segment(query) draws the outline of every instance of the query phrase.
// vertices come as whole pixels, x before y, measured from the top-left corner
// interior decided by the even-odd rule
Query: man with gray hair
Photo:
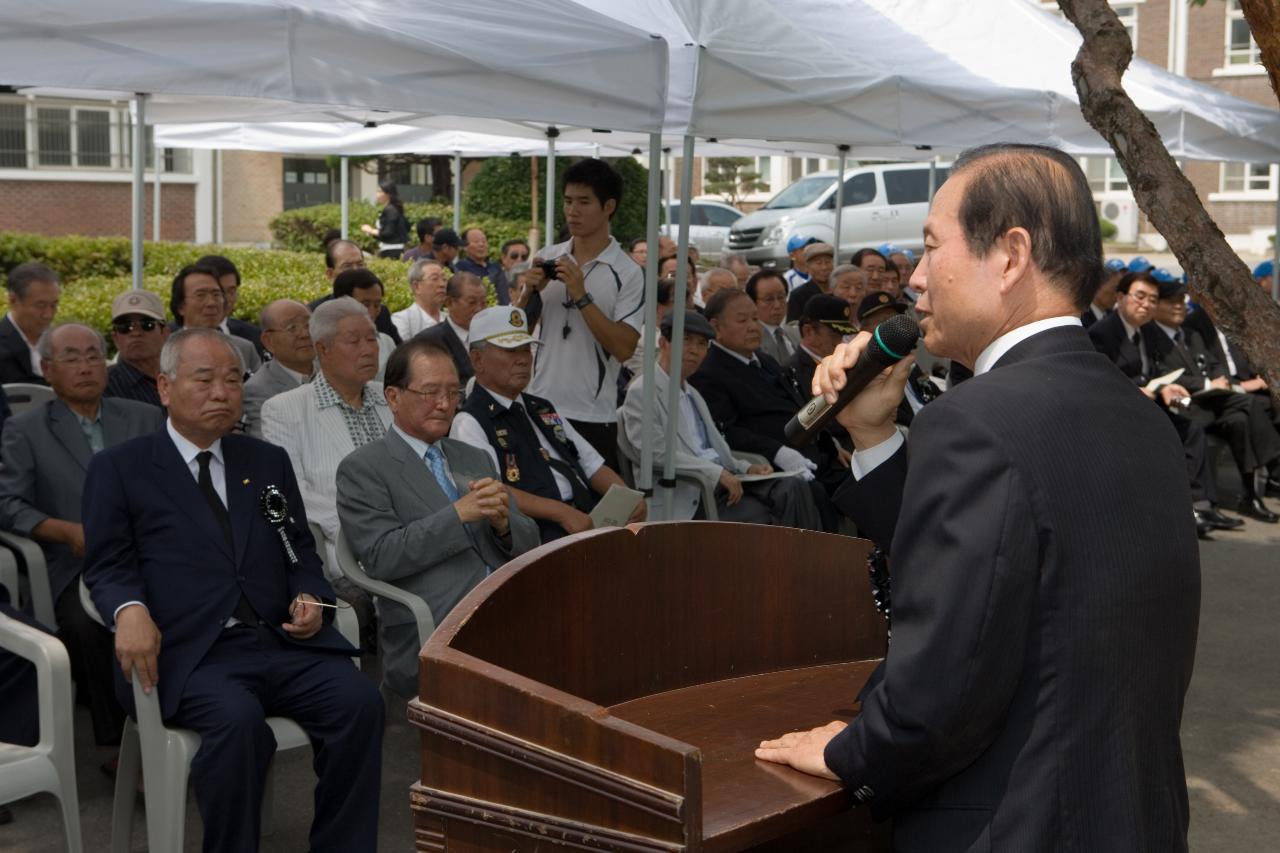
[[[96,452],[163,428],[164,414],[158,406],[134,400],[102,398],[107,382],[104,341],[98,332],[80,324],[66,324],[50,328],[40,341],[42,371],[56,397],[7,421],[0,455],[0,529],[37,540],[44,554],[59,634],[69,652],[73,676],[90,709],[96,743],[103,745],[118,744],[125,715],[114,695],[112,684],[112,640],[109,633],[85,614],[80,604],[76,580],[81,573],[85,542],[81,518],[82,489],[90,461]]]
[[[742,255],[730,252],[724,252],[721,256],[718,266],[728,270],[733,273],[737,280],[739,289],[745,289],[746,283],[753,271]]]
[[[0,321],[0,383],[24,383],[46,384],[41,372],[41,359],[37,349],[40,339],[55,317],[60,296],[60,283],[57,275],[45,265],[33,261],[16,266],[8,275],[7,282],[8,313]]]
[[[273,356],[245,382],[243,397],[243,429],[251,435],[261,435],[260,417],[261,407],[267,399],[311,381],[315,371],[315,350],[309,330],[310,311],[302,304],[292,299],[281,299],[271,303],[263,309],[260,317],[262,346]]]
[[[421,332],[443,321],[442,307],[446,296],[446,279],[443,266],[440,262],[430,259],[419,259],[410,266],[408,274],[409,286],[414,302],[406,308],[391,315],[392,321],[398,331],[402,341],[407,341]]]
[[[166,428],[96,454],[85,484],[85,580],[100,615],[115,632],[119,698],[131,701],[127,680],[138,679],[145,693],[156,689],[163,720],[198,733],[201,743],[191,763],[191,777],[204,828],[203,851],[257,851],[264,785],[276,744],[265,718],[284,715],[304,728],[313,746],[318,782],[309,845],[312,850],[376,850],[384,706],[375,686],[351,664],[355,650],[323,616],[322,604],[333,604],[333,591],[324,578],[295,476],[285,451],[260,440],[231,432],[240,418],[243,364],[228,338],[214,329],[187,329],[172,336],[162,350],[158,389],[169,414]],[[278,521],[262,511],[267,499],[283,510]]]
[[[728,289],[741,289],[734,274],[727,269],[720,267],[714,267],[704,272],[699,289],[701,300],[701,304],[705,306],[716,292]]]
[[[830,279],[831,283],[830,294],[845,299],[854,311],[868,291],[868,278],[866,272],[852,264],[840,264],[833,269]]]

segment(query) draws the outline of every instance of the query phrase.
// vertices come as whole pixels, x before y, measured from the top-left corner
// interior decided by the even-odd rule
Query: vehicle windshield
[[[764,205],[764,209],[780,209],[804,207],[810,204],[835,183],[835,177],[807,177],[793,183]]]

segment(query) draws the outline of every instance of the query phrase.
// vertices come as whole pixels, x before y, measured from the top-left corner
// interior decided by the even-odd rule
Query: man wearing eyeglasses
[[[118,353],[117,363],[108,368],[105,397],[130,399],[161,406],[161,401],[157,388],[157,377],[159,373],[159,354],[169,334],[162,302],[158,295],[146,290],[128,290],[116,297],[112,304],[112,338]]]
[[[125,715],[115,696],[112,679],[113,641],[109,633],[85,614],[80,604],[76,581],[82,569],[85,543],[81,512],[83,488],[90,459],[100,450],[161,429],[165,419],[161,407],[133,400],[102,399],[107,380],[104,344],[99,332],[81,325],[67,324],[50,328],[40,343],[42,370],[56,398],[10,419],[5,426],[0,477],[0,528],[37,541],[45,555],[60,637],[69,650],[73,677],[89,705],[96,743],[103,746],[118,744]],[[125,305],[139,311],[140,305]]]
[[[528,242],[519,238],[506,240],[502,245],[500,261],[505,274],[510,282],[512,268],[516,265],[528,262],[530,255],[530,248]]]

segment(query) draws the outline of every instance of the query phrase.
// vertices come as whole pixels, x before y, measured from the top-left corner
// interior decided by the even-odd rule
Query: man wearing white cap
[[[617,473],[606,465],[599,453],[557,412],[553,402],[524,392],[532,374],[533,346],[540,342],[529,333],[524,310],[505,306],[485,309],[472,318],[468,345],[477,383],[451,425],[450,436],[489,453],[504,483],[511,487],[519,511],[537,521],[543,542],[592,527],[588,511],[612,484],[625,485]],[[645,516],[645,502],[640,502],[630,521],[641,521]]]

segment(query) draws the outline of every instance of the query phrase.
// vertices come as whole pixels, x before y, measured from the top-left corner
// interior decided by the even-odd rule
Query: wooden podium
[[[857,715],[855,696],[886,649],[885,623],[871,603],[865,560],[870,544],[863,540],[791,529],[724,523],[682,522],[593,531],[551,543],[510,562],[471,592],[435,631],[420,655],[419,698],[409,705],[409,720],[421,730],[421,779],[412,789],[416,850],[449,852],[565,850],[656,851],[809,850],[888,851],[888,827],[874,824],[839,785],[753,758],[759,740]]]

